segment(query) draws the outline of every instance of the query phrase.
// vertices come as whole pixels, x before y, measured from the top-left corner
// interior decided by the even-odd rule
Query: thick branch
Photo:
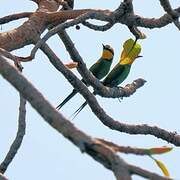
[[[116,121],[114,119],[107,115],[105,111],[101,108],[96,99],[84,84],[78,79],[76,77],[72,72],[65,68],[64,67],[64,66],[57,56],[51,51],[51,49],[44,45],[43,47],[45,53],[48,57],[51,62],[56,68],[57,69],[63,73],[63,74],[73,86],[75,88],[80,92],[87,101],[90,107],[95,114],[100,120],[102,123],[111,129],[121,132],[123,132],[131,134],[135,134],[152,135],[158,138],[160,138],[177,146],[180,146],[180,135],[177,134],[173,132],[169,132],[165,130],[155,126],[150,126],[145,124],[141,125],[131,125],[123,123],[120,122],[120,120]]]
[[[50,125],[65,136],[67,138],[76,145],[83,151],[85,151],[89,154],[92,155],[88,150],[86,150],[86,146],[90,147],[95,152],[97,153],[93,154],[93,158],[97,160],[102,163],[106,168],[108,163],[110,165],[109,168],[110,170],[111,168],[118,180],[122,179],[122,175],[125,175],[126,178],[127,174],[128,176],[127,169],[124,162],[110,149],[105,147],[96,146],[92,146],[90,145],[94,144],[91,138],[82,132],[75,128],[73,124],[55,110],[53,106],[30,84],[14,67],[9,64],[2,58],[1,57],[0,64],[0,72],[3,76],[5,78],[19,91],[22,93],[22,94],[30,103],[40,114],[44,119]]]
[[[49,1],[47,5],[45,1],[40,1],[41,6],[40,7],[36,12],[31,14],[29,19],[23,24],[17,28],[11,31],[0,33],[0,47],[6,50],[10,51],[21,48],[25,46],[30,44],[34,44],[40,37],[40,36],[49,25],[55,23],[61,23],[69,19],[75,18],[76,17],[90,10],[88,10],[62,11],[57,14],[55,11],[57,10],[59,6],[55,6],[58,4],[54,2],[56,4],[54,7],[53,1]],[[12,18],[16,18],[14,17],[8,17],[9,21]],[[23,17],[23,14],[19,15]],[[53,5],[51,7],[50,3],[51,4]]]
[[[54,108],[42,95],[39,91],[32,86],[30,82],[28,82],[24,76],[20,73],[4,59],[0,56],[0,72],[4,78],[12,84],[30,103],[44,119],[50,126],[54,128],[73,143],[79,147],[82,151],[87,153],[93,158],[105,166],[106,168],[111,169],[118,180],[123,179],[123,177],[127,177],[127,179],[130,179],[127,170],[128,170],[132,173],[136,172],[132,170],[129,164],[127,169],[127,164],[122,159],[118,157],[112,149],[108,147],[98,143],[84,133],[76,128],[73,124],[69,121],[57,111]],[[162,176],[157,176],[157,178]]]
[[[47,24],[53,24],[54,26],[60,24],[65,21],[70,19],[74,19],[77,18],[77,17],[87,13],[94,12],[96,12],[96,10],[90,9],[81,9],[77,10],[70,10],[55,12],[47,13]],[[100,11],[102,10],[98,10],[98,12]]]
[[[108,12],[106,11],[101,11],[97,10],[96,12],[95,10],[88,13],[84,13],[86,14],[80,16],[77,18],[75,18],[75,19],[68,22],[65,22],[53,28],[40,40],[39,40],[31,52],[31,55],[30,55],[33,59],[35,56],[35,54],[40,47],[51,37],[57,33],[65,29],[80,23],[86,20],[87,19],[98,19],[103,21],[107,21],[108,18],[109,20],[109,16],[104,13],[109,13],[109,10]],[[57,14],[59,13],[61,12],[57,12]],[[66,10],[65,12],[67,12]]]
[[[23,93],[23,96],[27,98],[35,109],[40,113],[51,126],[55,128],[80,148],[80,149],[85,151],[95,159],[102,163],[106,168],[112,169],[117,179],[121,179],[122,174],[128,177],[127,166],[123,161],[107,148],[106,151],[112,155],[107,157],[107,153],[102,153],[96,145],[92,148],[89,148],[93,142],[91,138],[78,130],[61,115],[56,111],[53,108],[30,84],[25,80],[21,74],[19,74],[1,58],[0,63],[0,71],[6,79],[14,85],[19,91]],[[0,45],[7,50],[11,50],[16,49],[28,44],[35,43],[42,33],[52,21],[61,23],[60,20],[65,21],[67,17],[74,18],[74,14],[69,14],[62,18],[60,13],[49,13],[49,11],[55,11],[59,5],[58,0],[48,1],[48,5],[46,0],[34,0],[39,6],[38,13],[33,15],[26,23],[15,31],[0,34],[0,38],[4,41],[0,41]],[[157,127],[152,127],[145,125],[136,125],[136,126],[125,124],[115,121],[104,112],[99,105],[96,100],[83,84],[78,81],[72,74],[65,70],[63,72],[64,67],[61,62],[61,70],[66,77],[73,85],[77,82],[78,89],[87,100],[91,108],[103,123],[112,129],[133,134],[150,134],[163,139],[178,146],[180,145],[180,136],[175,133],[171,133]],[[132,24],[140,26],[144,26],[152,28],[156,27],[160,27],[172,22],[172,18],[168,15],[163,16],[161,19],[149,19],[136,16],[127,17],[123,15],[124,11],[122,10],[118,19],[114,16],[108,15],[99,20],[111,21],[109,24],[120,22],[124,24]],[[110,92],[98,81],[94,77],[95,83],[89,78],[94,76],[88,75],[88,71],[84,65],[85,72],[87,72],[87,80],[93,84],[97,84],[97,91],[101,93],[101,88],[105,88],[105,90],[109,96]],[[147,176],[146,172],[129,166],[129,169],[132,174],[145,174],[145,177],[158,177],[154,176]],[[115,97],[122,96],[126,96],[127,94],[120,90],[117,88],[118,95],[110,95]],[[74,19],[69,27],[78,23],[77,19]],[[49,54],[54,62],[54,54]],[[175,10],[179,15],[180,8]],[[66,28],[67,24],[63,23],[64,27],[60,29]],[[123,2],[132,2],[131,0],[127,0]],[[79,70],[83,69],[81,63]],[[20,37],[18,41],[16,41],[16,37]],[[55,67],[59,67],[58,62]],[[71,2],[70,6],[73,6],[72,1]],[[90,27],[97,28],[94,25]],[[78,61],[82,63],[84,61],[78,60]],[[56,61],[60,60],[55,57]],[[43,12],[45,6],[46,11]],[[76,17],[80,15],[76,13]],[[83,20],[79,22],[79,23],[85,21]],[[87,15],[83,15],[84,18]],[[106,28],[110,28],[108,25]],[[16,80],[17,76],[19,79]]]
[[[14,14],[6,16],[2,18],[0,18],[0,24],[4,24],[12,21],[24,18],[28,18],[34,13],[30,12],[24,12],[22,13]]]
[[[70,18],[74,18],[79,16],[80,14],[84,14],[84,10],[78,10],[66,12],[67,11],[56,12],[60,4],[61,3],[55,0],[50,1],[44,0],[39,1],[35,1],[39,6],[38,10],[30,16],[29,20],[27,21],[21,26],[14,30],[8,32],[0,33],[0,47],[9,51],[21,48],[27,45],[37,42],[40,36],[49,25],[54,24],[61,23]],[[158,19],[152,18],[145,18],[138,16],[134,15],[133,13],[129,14],[127,7],[128,1],[120,4],[119,8],[113,12],[108,11],[104,15],[100,16],[100,14],[93,13],[88,15],[85,15],[78,20],[72,21],[69,25],[65,24],[59,29],[56,31],[59,31],[65,28],[81,23],[90,18],[97,19],[103,21],[108,21],[112,25],[119,22],[128,26],[129,27],[135,26],[139,26],[149,28],[154,28],[161,27],[165,26],[173,21],[171,17],[167,14]],[[173,10],[180,16],[180,8],[176,8],[178,9]],[[98,29],[102,31],[104,27]],[[94,12],[98,12],[95,9]],[[97,26],[95,30],[98,30]],[[75,13],[78,11],[78,14]],[[107,29],[110,27],[106,27]]]
[[[46,19],[45,9],[49,12],[58,10],[59,5],[58,7],[57,2],[53,1],[47,1],[51,4],[47,4],[46,1],[42,0],[40,1],[35,1],[37,4],[38,2],[42,4],[42,6],[40,5],[37,11],[42,11],[37,13],[36,12],[31,15],[29,19],[23,24],[17,28],[8,32],[0,33],[0,47],[6,50],[10,51],[21,48],[27,45],[32,44],[38,40],[40,36],[47,27],[46,23],[47,17]]]

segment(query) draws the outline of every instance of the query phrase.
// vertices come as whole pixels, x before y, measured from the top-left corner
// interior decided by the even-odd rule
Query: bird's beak
[[[105,45],[103,44],[102,43],[103,49],[105,49]]]
[[[138,56],[136,57],[139,58],[144,57],[140,55]]]

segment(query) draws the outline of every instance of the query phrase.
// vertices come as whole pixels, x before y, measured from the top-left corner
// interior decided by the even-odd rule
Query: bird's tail
[[[73,117],[72,120],[76,117],[87,104],[87,101],[85,101],[75,112],[70,116]]]
[[[60,110],[62,106],[68,102],[71,98],[77,94],[77,92],[74,88],[73,91],[64,99],[62,103],[61,103],[55,108],[58,110]]]

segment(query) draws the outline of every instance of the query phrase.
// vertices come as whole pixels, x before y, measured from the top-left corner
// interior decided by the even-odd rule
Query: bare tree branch
[[[152,135],[158,138],[160,138],[164,140],[177,146],[180,146],[180,135],[174,132],[169,132],[165,130],[155,126],[150,126],[145,124],[139,125],[131,125],[115,120],[106,114],[106,112],[101,108],[96,99],[89,91],[85,85],[78,79],[76,77],[72,72],[67,69],[63,69],[63,65],[59,59],[51,50],[51,49],[44,45],[44,48],[47,48],[46,50],[44,49],[44,51],[50,60],[57,69],[63,73],[63,74],[74,87],[75,88],[80,92],[87,101],[90,107],[94,113],[100,120],[102,123],[111,129],[116,131],[123,132],[130,134],[135,134]]]
[[[146,170],[133,165],[128,165],[129,170],[131,174],[140,175],[142,177],[152,180],[173,180],[170,178],[160,176],[155,173],[150,172]]]
[[[109,11],[107,10],[103,11],[97,10],[99,11],[88,10],[90,11],[86,13],[82,15],[81,15],[73,20],[69,21],[70,22],[65,22],[53,28],[40,40],[38,42],[31,52],[31,57],[34,58],[36,52],[41,46],[44,43],[51,37],[57,33],[70,27],[86,21],[88,19],[94,19],[98,20],[111,22],[111,24],[114,24],[118,22],[125,24],[129,27],[138,26],[146,27],[149,26],[149,28],[156,27],[157,24],[158,26],[158,23],[162,24],[163,22],[167,23],[167,22],[171,23],[167,20],[171,20],[169,16],[169,15],[164,16],[160,19],[162,20],[160,22],[159,19],[154,19],[142,18],[134,15],[133,10],[132,8],[128,8],[124,9],[124,4],[129,7],[130,6],[128,1],[127,0],[126,4],[121,3],[120,7],[114,12]],[[132,31],[137,38],[137,36],[136,31]],[[58,13],[62,13],[61,12],[57,12],[55,17],[57,17]],[[126,12],[125,11],[126,9],[130,10]],[[125,16],[124,14],[125,12]]]
[[[30,17],[33,13],[34,12],[22,12],[24,13],[19,13],[10,15],[0,18],[0,24],[4,24],[12,21],[24,18],[26,18]]]
[[[78,70],[85,81],[92,85],[96,93],[104,97],[109,97],[113,98],[122,97],[127,97],[134,93],[136,90],[144,85],[145,81],[140,78],[122,88],[107,88],[88,71],[84,62],[67,33],[64,31],[65,29],[81,23],[89,28],[98,31],[106,31],[118,23],[125,24],[137,39],[144,35],[137,27],[156,28],[163,27],[173,22],[180,30],[180,25],[178,19],[180,15],[180,7],[172,10],[169,0],[160,0],[161,5],[167,13],[159,18],[147,18],[141,17],[135,14],[133,8],[133,0],[123,0],[115,11],[86,9],[72,10],[74,6],[74,0],[33,0],[38,6],[37,12],[27,12],[14,14],[0,18],[0,24],[4,24],[22,18],[28,18],[27,21],[17,28],[11,31],[0,33],[0,54],[5,57],[14,61],[15,65],[21,67],[20,61],[26,62],[33,59],[39,47],[48,57],[53,66],[64,75],[69,82],[80,92],[87,101],[94,114],[99,118],[102,123],[111,129],[119,132],[123,132],[133,134],[151,135],[160,138],[177,146],[180,146],[180,135],[175,132],[170,132],[155,126],[150,126],[145,124],[139,125],[130,125],[115,120],[106,114],[99,104],[94,96],[88,89],[72,72],[67,69],[45,42],[53,35],[58,34],[61,38],[72,59],[79,64]],[[139,148],[126,147],[120,146],[108,141],[96,138],[94,139],[78,129],[63,116],[56,111],[52,106],[26,79],[22,74],[6,62],[4,58],[0,56],[0,72],[4,78],[8,81],[21,93],[20,98],[19,123],[17,135],[5,159],[0,166],[0,171],[4,173],[16,154],[22,142],[23,137],[25,133],[25,97],[44,119],[49,124],[73,143],[83,152],[85,152],[108,169],[112,170],[117,180],[131,179],[131,175],[135,174],[150,179],[168,179],[138,167],[126,163],[121,157],[117,156],[117,152],[121,152],[148,155]],[[9,51],[23,47],[30,44],[36,44],[29,57],[21,58],[11,54]],[[86,20],[93,19],[107,22],[101,26],[93,24]],[[53,27],[42,39],[40,39],[42,32]],[[0,179],[7,179],[0,173],[0,174]],[[56,11],[61,8],[59,12]],[[71,19],[71,21],[66,21]]]
[[[112,27],[113,25],[113,24],[109,22],[109,23],[106,24],[101,26],[97,25],[95,25],[86,21],[82,22],[83,25],[88,27],[88,28],[92,29],[96,31],[106,31]]]
[[[65,22],[53,28],[40,40],[39,40],[31,52],[31,55],[30,55],[33,59],[35,56],[35,54],[37,51],[42,45],[43,44],[51,37],[57,33],[65,29],[80,23],[86,20],[91,18],[92,19],[98,19],[104,21],[106,21],[109,16],[108,17],[105,13],[109,13],[109,11],[105,11],[104,10],[104,14],[103,11],[98,11],[100,10],[96,11],[95,10],[89,13],[85,13],[85,14],[80,16],[77,18],[75,18],[75,19],[68,22]],[[66,10],[65,12],[67,12]]]
[[[161,5],[164,9],[172,18],[174,23],[179,30],[180,30],[180,24],[178,19],[179,17],[178,11],[177,13],[175,10],[173,10],[170,4],[169,0],[160,0]]]
[[[65,31],[62,31],[57,34],[59,35],[71,57],[74,61],[78,62],[78,66],[77,69],[78,71],[86,82],[94,88],[96,93],[104,97],[109,97],[113,98],[122,97],[127,97],[134,93],[138,87],[139,88],[142,87],[145,83],[146,81],[142,79],[139,79],[135,81],[131,85],[127,85],[127,86],[123,88],[119,88],[115,87],[116,88],[110,88],[103,85],[98,79],[94,77],[86,67],[85,63],[84,63],[82,58],[77,50],[74,45],[74,44],[68,35]],[[76,83],[78,83],[77,81]]]
[[[97,143],[103,144],[108,146],[114,150],[116,152],[121,152],[127,154],[131,154],[140,155],[142,156],[147,155],[149,156],[150,154],[148,150],[150,149],[143,148],[139,148],[128,146],[121,146],[109,141],[103,139],[97,138],[96,139]],[[157,154],[159,153],[155,153],[153,154]]]
[[[75,18],[84,13],[89,11],[91,10],[86,10],[64,11],[57,14],[56,10],[57,12],[59,5],[54,1],[48,1],[48,3],[47,4],[47,0],[43,1],[37,1],[40,3],[39,7],[36,12],[35,12],[31,15],[27,21],[17,28],[13,30],[1,33],[0,34],[0,47],[8,51],[10,51],[21,48],[27,45],[36,43],[39,39],[44,30],[48,28],[48,26],[52,24],[61,23],[69,19],[71,19]]]
[[[4,174],[10,164],[14,158],[17,153],[17,152],[20,147],[22,143],[23,138],[25,134],[26,124],[25,120],[26,112],[25,106],[26,104],[26,100],[22,97],[24,96],[20,95],[20,105],[19,110],[18,127],[17,134],[15,139],[10,148],[10,149],[2,163],[0,165],[0,172]]]
[[[110,22],[111,24],[120,23],[124,24],[128,26],[134,26],[138,27],[139,26],[143,27],[152,28],[162,27],[172,22],[172,18],[167,14],[157,19],[153,18],[144,18],[133,14],[129,14],[129,11],[127,11],[127,3],[124,2],[120,4],[120,6],[113,12],[108,11],[110,15],[99,18],[99,16],[95,13],[89,14],[89,18],[85,16],[87,15],[83,15],[84,19],[81,17],[78,21],[77,17],[87,12],[94,11],[96,10],[74,10],[57,12],[60,3],[53,1],[47,1],[49,2],[44,1],[36,1],[39,6],[36,12],[31,15],[29,19],[21,26],[16,29],[16,31],[11,31],[3,33],[0,33],[0,47],[9,51],[23,47],[29,44],[36,43],[40,36],[44,31],[46,29],[52,24],[56,24],[56,25],[65,21],[68,19],[72,19],[76,18],[76,20],[71,22],[73,24],[69,25],[69,26],[84,22],[86,19],[93,18],[97,19]],[[178,8],[174,10],[180,15],[180,8]],[[63,24],[62,28],[67,28],[68,25]],[[27,33],[23,34],[25,30]],[[61,28],[56,31],[62,30]]]
[[[132,174],[134,173],[141,176],[140,172],[141,168],[138,168],[139,171],[133,169],[129,164],[127,169],[127,164],[119,157],[116,154],[112,149],[107,146],[103,146],[102,144],[97,143],[89,136],[84,133],[78,129],[69,121],[56,110],[42,95],[37,89],[32,86],[30,82],[28,82],[24,76],[20,73],[4,59],[5,58],[0,57],[0,71],[1,75],[15,87],[30,103],[37,111],[50,126],[54,128],[65,137],[73,143],[80,148],[81,151],[89,154],[93,158],[109,169],[111,169],[118,180],[122,179],[124,177],[128,177],[125,179],[130,179],[129,172]],[[152,174],[148,171],[142,171],[144,176],[149,173]],[[162,176],[154,174],[154,178],[158,178]]]

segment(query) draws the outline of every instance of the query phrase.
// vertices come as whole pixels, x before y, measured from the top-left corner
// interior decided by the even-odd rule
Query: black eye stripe
[[[112,49],[108,48],[105,47],[104,49],[110,51],[114,56],[114,51]]]

